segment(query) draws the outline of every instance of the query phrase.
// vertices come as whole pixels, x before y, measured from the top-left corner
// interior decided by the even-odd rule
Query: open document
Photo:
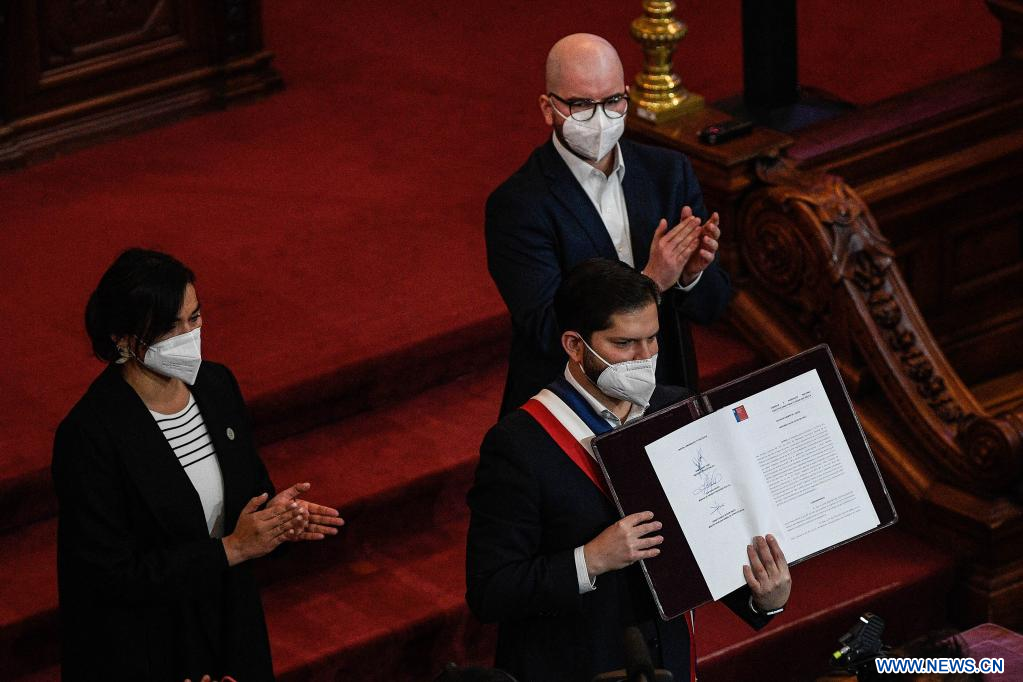
[[[756,535],[775,534],[790,566],[895,524],[898,516],[829,347],[821,344],[657,411],[594,438],[590,445],[607,481],[609,493],[621,516],[648,510],[662,523],[660,555],[640,563],[660,615],[667,620],[721,597],[744,584],[742,566],[748,563],[746,547]]]
[[[744,585],[741,567],[748,562],[746,547],[756,535],[774,534],[790,563],[878,527],[880,522],[817,370],[812,369],[731,404],[718,406],[716,410],[646,445],[644,449],[714,600]]]

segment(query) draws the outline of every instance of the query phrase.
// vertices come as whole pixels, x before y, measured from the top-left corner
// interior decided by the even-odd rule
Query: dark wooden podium
[[[280,87],[281,79],[271,66],[272,54],[263,50],[260,0],[6,0],[0,3],[0,168],[15,167],[102,139],[149,127],[212,108],[221,108],[236,100],[264,94]]]

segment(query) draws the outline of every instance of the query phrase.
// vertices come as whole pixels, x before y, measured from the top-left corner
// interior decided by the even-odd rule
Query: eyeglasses
[[[613,119],[621,118],[627,113],[629,98],[625,93],[614,94],[600,101],[596,101],[588,99],[575,99],[567,100],[550,91],[547,96],[555,99],[569,107],[570,116],[577,121],[587,121],[592,118],[599,104],[606,116]]]

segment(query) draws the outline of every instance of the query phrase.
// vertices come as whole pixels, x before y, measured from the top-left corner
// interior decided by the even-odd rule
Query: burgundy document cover
[[[897,522],[897,515],[829,348],[822,344],[709,391],[663,409],[595,438],[592,443],[594,454],[608,482],[614,500],[622,516],[648,510],[663,524],[661,554],[654,560],[640,562],[662,618],[668,620],[711,600],[711,595],[683,532],[646,453],[647,445],[721,406],[729,405],[811,370],[816,369],[879,519],[880,524],[871,530],[790,564],[795,564]]]

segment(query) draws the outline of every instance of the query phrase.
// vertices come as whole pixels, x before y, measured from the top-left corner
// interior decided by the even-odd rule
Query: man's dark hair
[[[183,300],[186,285],[195,281],[193,272],[172,256],[160,252],[136,248],[132,248],[121,253],[103,275],[88,301],[85,312],[85,324],[95,356],[103,361],[117,360],[119,353],[112,337],[128,336],[145,345],[151,345],[155,339],[173,329]]]
[[[616,314],[636,311],[652,303],[659,304],[660,296],[658,287],[651,279],[619,261],[601,258],[594,258],[582,262],[573,268],[563,280],[554,298],[554,308],[560,332],[576,331],[588,342],[594,332],[611,327],[611,317]]]

